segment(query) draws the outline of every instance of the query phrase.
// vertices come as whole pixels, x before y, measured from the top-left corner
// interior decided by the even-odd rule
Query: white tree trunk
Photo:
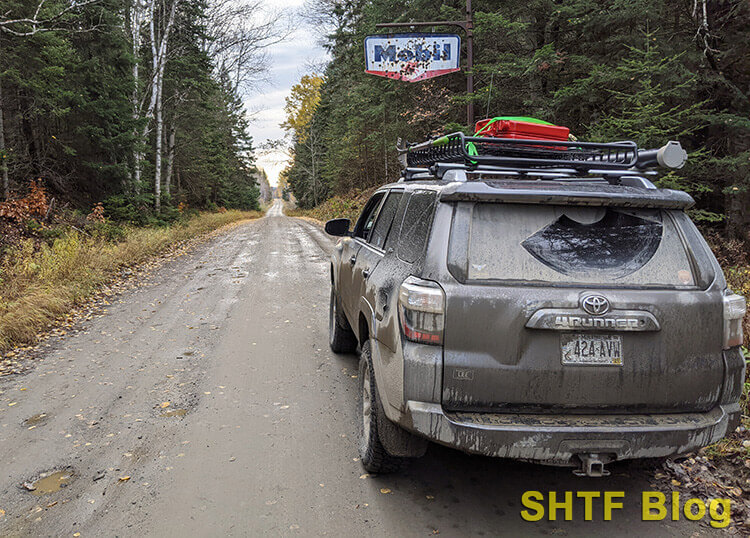
[[[163,131],[162,93],[163,76],[163,63],[157,80],[157,84],[154,90],[157,95],[156,104],[155,158],[154,193],[155,195],[155,210],[159,213],[161,205],[161,189],[162,155]]]
[[[131,7],[131,14],[130,21],[131,25],[132,49],[134,60],[132,71],[133,81],[134,85],[133,89],[132,100],[133,119],[136,121],[140,119],[140,103],[139,78],[142,16],[141,0],[134,0]],[[133,153],[134,168],[131,178],[133,182],[133,188],[137,194],[140,190],[141,170],[143,155],[141,145],[142,141],[139,137],[137,127],[134,132],[134,137],[135,143]]]
[[[161,36],[157,36],[156,25],[156,0],[149,0],[150,19],[149,24],[149,34],[152,59],[151,93],[149,105],[145,117],[150,120],[156,116],[156,133],[154,190],[155,194],[155,209],[159,212],[161,203],[161,171],[162,149],[163,117],[162,110],[162,93],[164,72],[167,59],[167,46],[169,35],[175,19],[176,10],[179,0],[173,0],[165,28]],[[144,145],[149,132],[148,121],[143,128],[139,142]],[[136,170],[137,174],[140,178],[140,170]],[[139,158],[142,162],[142,152]]]
[[[0,173],[2,176],[2,183],[3,199],[7,200],[9,197],[9,181],[7,160],[8,160],[5,141],[4,121],[3,114],[4,108],[3,103],[2,84],[0,79]]]

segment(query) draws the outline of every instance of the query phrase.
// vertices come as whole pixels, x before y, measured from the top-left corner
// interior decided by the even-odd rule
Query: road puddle
[[[47,421],[48,417],[47,413],[38,413],[26,419],[23,423],[27,426],[37,426],[43,424]]]
[[[73,478],[73,473],[70,471],[63,470],[50,473],[51,474],[43,474],[41,478],[31,484],[33,489],[29,490],[31,494],[37,496],[41,496],[57,492],[68,485]]]
[[[185,409],[171,409],[163,412],[160,416],[161,417],[167,418],[172,417],[183,417],[187,414],[187,410]]]

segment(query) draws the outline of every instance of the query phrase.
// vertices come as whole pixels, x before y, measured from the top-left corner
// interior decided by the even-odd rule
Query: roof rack
[[[399,140],[398,148],[402,165],[405,169],[405,179],[424,177],[425,173],[430,172],[440,178],[449,170],[459,170],[531,177],[536,179],[555,178],[578,178],[594,173],[608,178],[639,174],[646,170],[660,167],[681,168],[688,157],[679,142],[671,141],[661,148],[650,150],[639,149],[635,142],[625,141],[602,143],[571,141],[530,140],[482,137],[469,137],[460,132],[456,132],[418,144],[406,145]]]

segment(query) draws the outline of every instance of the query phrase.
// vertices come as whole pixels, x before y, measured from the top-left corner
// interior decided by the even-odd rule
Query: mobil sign
[[[409,82],[415,82],[454,72],[459,71],[460,36],[453,34],[418,34],[368,36],[365,40],[366,73]]]

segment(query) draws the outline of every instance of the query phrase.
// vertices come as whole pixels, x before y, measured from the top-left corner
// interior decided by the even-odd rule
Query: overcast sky
[[[269,51],[270,61],[270,81],[245,99],[246,108],[252,117],[250,131],[256,148],[266,141],[279,139],[284,136],[284,130],[278,126],[284,119],[284,110],[285,99],[293,85],[297,83],[302,76],[311,72],[311,65],[320,64],[326,61],[326,53],[318,44],[319,36],[308,27],[301,26],[286,40],[271,47]],[[285,167],[285,154],[278,152],[273,154],[258,156],[257,165],[267,171],[271,185],[275,185],[280,171]],[[283,0],[286,14],[290,14],[302,7],[304,0]],[[271,9],[278,8],[279,2],[270,0],[265,0]]]

